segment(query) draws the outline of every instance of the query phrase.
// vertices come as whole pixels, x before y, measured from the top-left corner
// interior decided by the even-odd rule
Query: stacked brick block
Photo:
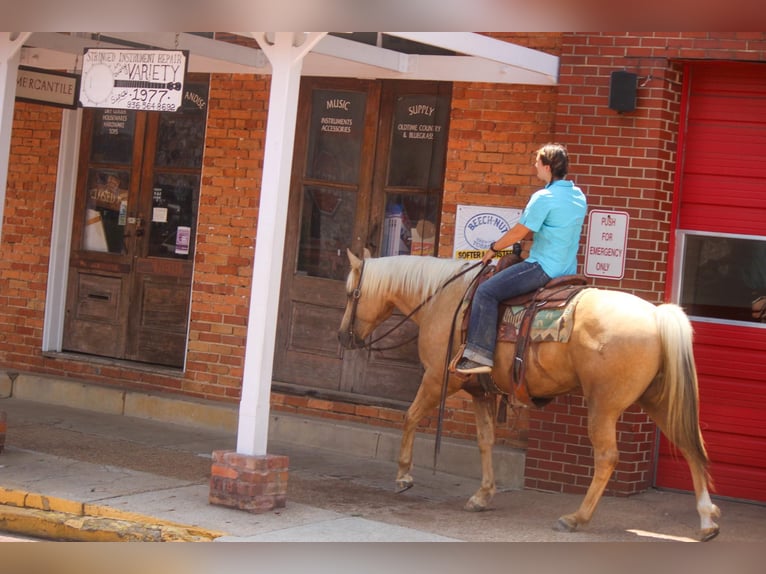
[[[281,455],[250,456],[231,451],[214,451],[211,472],[209,500],[210,504],[229,507],[254,513],[261,513],[285,507],[287,490],[289,457]]]

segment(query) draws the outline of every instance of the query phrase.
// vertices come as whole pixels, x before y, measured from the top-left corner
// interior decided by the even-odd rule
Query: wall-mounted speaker
[[[611,73],[610,81],[609,108],[619,112],[630,112],[636,110],[637,86],[637,74],[626,71],[615,71]]]

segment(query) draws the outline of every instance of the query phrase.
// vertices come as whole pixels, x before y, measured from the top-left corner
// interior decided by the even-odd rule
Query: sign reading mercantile
[[[187,68],[188,52],[183,50],[142,50],[86,48],[83,56],[82,79],[80,88],[79,101],[83,107],[142,110],[147,111],[175,111],[181,106],[183,98],[183,84]]]
[[[16,99],[22,101],[75,109],[77,105],[77,97],[79,93],[80,76],[78,75],[24,66],[19,66],[16,84]]]

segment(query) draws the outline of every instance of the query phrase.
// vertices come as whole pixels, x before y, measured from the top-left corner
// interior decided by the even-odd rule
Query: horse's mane
[[[373,295],[394,292],[418,296],[425,298],[431,295],[449,279],[470,263],[463,260],[416,256],[401,255],[371,259],[366,258],[364,268],[363,288]],[[468,273],[465,277],[471,277],[476,273]]]

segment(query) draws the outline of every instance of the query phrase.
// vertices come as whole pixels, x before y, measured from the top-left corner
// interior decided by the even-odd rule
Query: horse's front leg
[[[494,427],[497,403],[496,395],[479,392],[472,395],[477,431],[477,441],[481,456],[482,475],[481,486],[471,497],[465,505],[465,509],[471,511],[481,511],[486,509],[496,491],[493,466],[492,451],[495,439]]]
[[[414,483],[411,473],[412,465],[414,440],[418,424],[427,413],[439,405],[442,378],[440,373],[434,373],[427,369],[423,376],[421,383],[415,398],[406,413],[404,423],[399,456],[396,483],[399,493],[412,487]]]

